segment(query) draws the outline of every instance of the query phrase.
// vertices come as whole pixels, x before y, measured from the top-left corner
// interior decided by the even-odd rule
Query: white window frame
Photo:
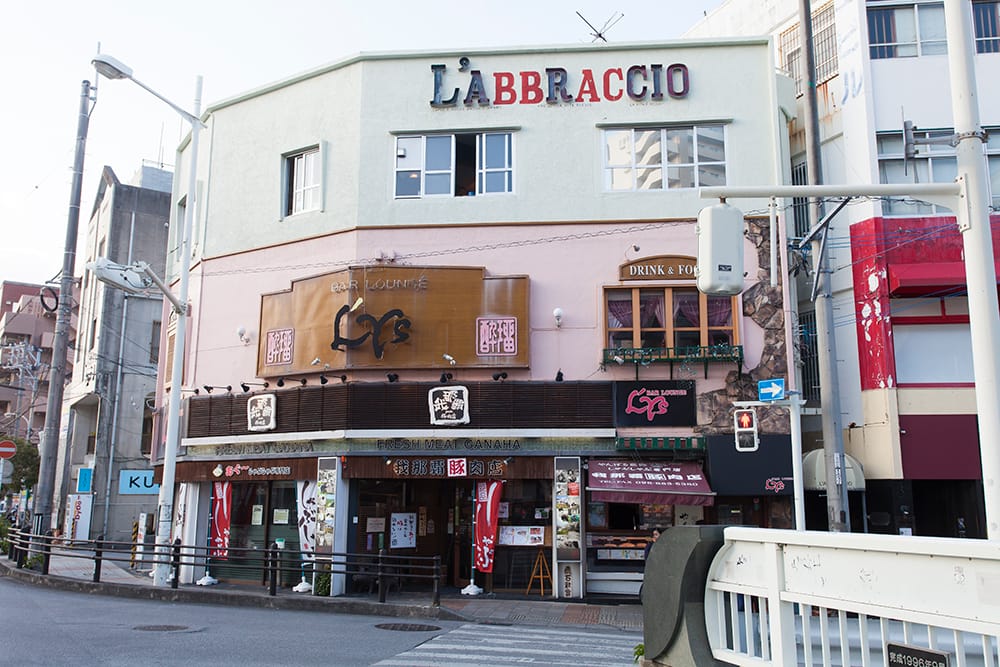
[[[281,160],[282,178],[280,219],[311,212],[324,211],[326,159],[325,141],[313,145],[283,154]],[[302,166],[308,174],[311,167],[313,177],[308,184],[297,179],[302,172]]]
[[[1000,3],[996,0],[973,0],[973,19],[975,35],[976,53],[1000,53],[1000,10]],[[989,15],[980,9],[988,6],[990,10]]]
[[[392,187],[394,199],[418,199],[461,196],[485,196],[514,194],[514,132],[509,130],[492,130],[449,133],[415,134],[400,134],[395,137],[395,150]],[[475,138],[475,154],[473,164],[472,192],[456,192],[456,183],[459,177],[459,166],[457,158],[459,136],[470,136]],[[450,139],[449,158],[448,168],[428,169],[427,164],[428,155],[427,146],[428,140],[444,138]],[[505,155],[502,166],[487,166],[487,137],[500,136],[505,138],[503,145]],[[412,174],[419,176],[418,192],[401,194],[399,186],[401,175]],[[449,184],[448,191],[427,193],[428,179],[446,174]],[[505,189],[501,191],[487,191],[489,177],[498,173],[505,175]],[[419,143],[419,156],[414,156],[409,152]]]
[[[939,0],[928,2],[868,2],[866,15],[870,58],[873,60],[947,54],[947,44],[945,34],[943,3]],[[873,13],[886,10],[911,10],[912,24],[908,27],[912,29],[913,39],[900,40],[898,28],[893,41],[871,42],[871,22]],[[932,11],[938,14],[941,23],[935,21]],[[896,20],[903,15],[896,13]],[[935,27],[937,34],[930,32]]]
[[[899,178],[894,177],[902,172],[904,157],[902,132],[886,132],[876,134],[880,183],[890,184],[926,182],[950,182],[954,180],[957,167],[955,148],[947,144],[917,144],[917,155],[906,164],[906,174]],[[983,149],[988,171],[988,184],[991,194],[991,203],[993,211],[1000,210],[1000,128],[987,128],[988,140]],[[887,217],[909,217],[943,215],[951,215],[952,211],[944,206],[916,201],[912,198],[894,199],[882,203],[882,214]],[[914,135],[916,139],[950,137],[954,133],[951,128],[926,130],[915,130]]]
[[[601,134],[601,153],[604,190],[608,192],[689,190],[709,185],[725,185],[728,177],[728,164],[726,159],[720,160],[703,159],[699,152],[699,129],[718,128],[722,129],[722,149],[725,156],[728,139],[728,126],[723,123],[707,123],[699,125],[689,125],[642,127],[604,127]],[[688,129],[692,134],[691,138],[695,153],[693,161],[677,162],[669,162],[668,132]],[[610,134],[629,133],[628,159],[620,162],[615,162],[609,152],[608,145]],[[636,149],[636,133],[648,133],[659,132],[659,153],[658,157],[648,150],[639,155]],[[669,172],[670,168],[691,168],[693,173],[693,184],[689,186],[670,187]],[[722,184],[715,182],[708,184],[702,183],[701,167],[720,165],[727,175]],[[640,187],[640,180],[636,174],[650,171],[658,168],[661,176],[659,187]],[[622,175],[631,177],[627,187],[616,186],[615,180]]]

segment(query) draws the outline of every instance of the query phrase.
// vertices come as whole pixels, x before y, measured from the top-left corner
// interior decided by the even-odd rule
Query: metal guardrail
[[[317,578],[323,576],[348,575],[377,585],[379,603],[385,603],[389,588],[395,584],[397,591],[403,581],[431,582],[432,606],[440,606],[440,584],[442,572],[440,557],[388,555],[383,548],[378,554],[364,553],[319,553],[281,548],[273,541],[267,549],[227,547],[225,560],[219,558],[219,548],[182,544],[178,538],[169,548],[153,545],[144,545],[152,550],[144,555],[143,563],[154,566],[166,564],[170,567],[169,581],[172,588],[178,588],[181,568],[189,566],[210,571],[212,565],[224,565],[227,569],[260,574],[267,582],[268,596],[277,595],[278,583],[284,574],[291,573],[313,577],[313,592]],[[110,541],[101,539],[67,541],[48,534],[40,535],[11,527],[7,537],[7,557],[21,568],[37,565],[42,575],[48,575],[52,555],[93,561],[93,582],[100,583],[102,563],[107,562],[130,564],[134,562],[133,542]]]
[[[1000,628],[1000,552],[994,543],[978,540],[780,530],[734,527],[725,529],[725,543],[712,561],[705,590],[705,622],[713,657],[733,665],[828,666],[911,665],[977,667],[999,666]]]

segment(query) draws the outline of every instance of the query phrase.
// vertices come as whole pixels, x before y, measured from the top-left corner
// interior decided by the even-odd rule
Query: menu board
[[[559,457],[555,462],[554,502],[557,558],[561,561],[580,561],[581,519],[581,503],[580,462],[578,457]]]
[[[416,513],[392,513],[390,521],[390,549],[415,547],[416,542],[417,517]]]
[[[540,546],[544,545],[545,537],[545,526],[518,526],[502,525],[499,529],[499,544],[503,545],[518,546]]]

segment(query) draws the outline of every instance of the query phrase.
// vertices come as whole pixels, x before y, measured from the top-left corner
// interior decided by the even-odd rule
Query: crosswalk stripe
[[[375,664],[385,667],[403,665],[410,667],[481,665],[538,665],[588,667],[633,666],[633,647],[642,641],[641,633],[591,633],[569,630],[565,631],[525,626],[496,626],[467,624],[435,637],[410,650]]]

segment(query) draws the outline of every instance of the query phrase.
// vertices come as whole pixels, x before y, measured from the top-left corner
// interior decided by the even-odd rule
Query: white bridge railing
[[[734,527],[725,529],[725,543],[712,561],[706,586],[705,613],[708,636],[714,657],[721,662],[737,665],[819,666],[998,667],[998,644],[1000,640],[1000,543],[978,540],[780,530]]]

